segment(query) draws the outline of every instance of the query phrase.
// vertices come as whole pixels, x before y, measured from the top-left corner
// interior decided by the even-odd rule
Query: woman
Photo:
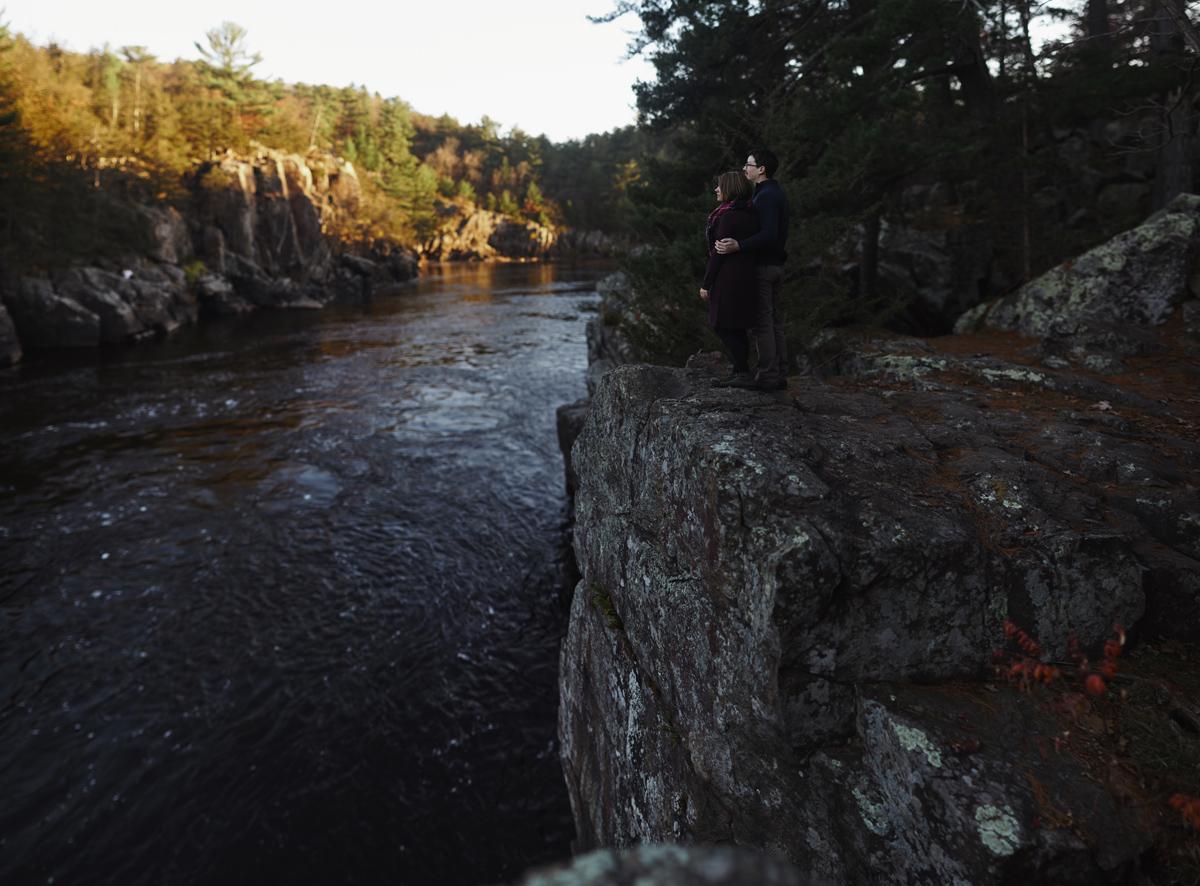
[[[746,330],[756,326],[757,316],[755,260],[753,254],[738,252],[722,255],[715,250],[716,241],[724,238],[745,239],[759,231],[759,221],[751,200],[753,188],[741,172],[727,172],[719,175],[715,191],[719,205],[709,216],[705,234],[710,255],[700,294],[701,298],[709,303],[709,323],[716,335],[733,355],[733,374],[715,383],[720,388],[737,381],[749,379],[749,343]]]

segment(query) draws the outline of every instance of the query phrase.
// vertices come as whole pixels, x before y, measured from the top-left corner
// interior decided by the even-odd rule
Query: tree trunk
[[[140,131],[141,106],[140,93],[141,66],[139,65],[135,67],[135,88],[133,131],[136,136]]]
[[[1200,33],[1186,14],[1186,7],[1183,2],[1171,2],[1171,0],[1165,0],[1161,8],[1172,21],[1178,31],[1182,32],[1186,43],[1193,52],[1200,54]]]
[[[1031,21],[1030,0],[1018,0],[1017,8],[1020,24],[1020,30],[1021,48],[1023,60],[1023,67],[1026,74],[1032,79],[1036,78],[1036,69],[1030,30]]]
[[[1085,26],[1088,40],[1091,44],[1105,48],[1109,47],[1111,43],[1108,15],[1107,0],[1088,0],[1086,10]]]
[[[956,69],[956,74],[962,86],[962,95],[968,109],[975,114],[983,116],[992,112],[994,91],[991,75],[987,67],[981,41],[978,23],[973,16],[964,16],[965,25],[956,36],[952,52],[952,61]]]
[[[1195,121],[1191,96],[1183,94],[1183,87],[1169,91],[1166,97],[1166,108],[1161,112],[1162,132],[1158,153],[1152,201],[1152,210],[1159,210],[1180,193],[1189,192],[1192,187],[1192,161]],[[1194,31],[1186,17],[1182,0],[1159,0],[1156,27],[1152,35],[1152,47],[1157,55],[1170,53],[1174,36],[1188,29]],[[1186,27],[1180,27],[1180,20]]]
[[[1030,201],[1028,117],[1028,103],[1022,106],[1022,196],[1021,203],[1022,225],[1022,277],[1024,283],[1032,279],[1032,250],[1029,211]]]
[[[875,210],[864,222],[864,233],[862,242],[859,269],[858,291],[860,296],[869,299],[875,298],[878,293],[878,247],[881,224],[881,214],[879,210]]]
[[[1006,63],[1008,52],[1008,33],[1007,16],[1008,12],[1006,0],[1001,0],[1000,5],[998,22],[1000,30],[998,45],[998,70],[1000,78],[1003,80],[1006,74]]]
[[[1190,192],[1192,188],[1192,161],[1194,138],[1194,116],[1188,96],[1183,96],[1181,88],[1171,92],[1168,96],[1169,109],[1163,112],[1164,131],[1162,144],[1159,149],[1151,210],[1160,209],[1181,193]]]

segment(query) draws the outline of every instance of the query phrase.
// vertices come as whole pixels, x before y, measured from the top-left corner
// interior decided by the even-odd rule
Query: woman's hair
[[[717,179],[717,183],[724,201],[745,200],[751,199],[753,195],[753,187],[741,171],[731,171],[720,174]]]

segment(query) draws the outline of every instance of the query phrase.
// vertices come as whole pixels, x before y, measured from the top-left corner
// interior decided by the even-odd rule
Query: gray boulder
[[[56,276],[56,283],[59,294],[68,296],[100,318],[100,341],[105,342],[121,342],[137,336],[149,328],[139,318],[129,304],[124,301],[116,291],[99,281],[93,282],[79,269],[70,269]]]
[[[206,312],[221,315],[246,313],[254,309],[254,305],[236,293],[234,287],[225,277],[213,274],[200,278],[194,286],[195,295],[200,306]]]
[[[0,302],[0,365],[11,365],[19,362],[23,354],[14,324],[10,315],[4,304]]]
[[[207,269],[215,274],[224,274],[226,270],[226,247],[224,234],[220,228],[212,224],[207,224],[202,227],[201,234],[201,247]]]
[[[532,221],[516,221],[506,218],[502,218],[494,231],[488,238],[487,243],[501,255],[512,257],[535,258],[547,255],[555,245],[556,235],[553,229]]]
[[[331,278],[324,282],[332,285],[337,296],[357,299],[381,295],[397,294],[404,289],[403,284],[417,276],[419,269],[417,257],[397,247],[389,251],[382,251],[373,259],[349,253],[343,254]]]
[[[375,262],[371,260],[354,254],[347,253],[342,255],[340,260],[342,265],[360,276],[371,278],[380,276],[386,272],[381,271],[380,266]]]
[[[195,322],[199,310],[193,297],[185,290],[178,290],[172,277],[158,268],[140,269],[128,278],[123,275],[89,267],[79,270],[81,278],[96,289],[106,289],[116,293],[132,310],[135,316],[144,329],[163,334],[171,332],[183,325]]]
[[[134,278],[128,281],[123,290],[124,297],[130,304],[138,318],[148,327],[162,334],[168,333],[196,319],[192,313],[178,304],[172,289],[162,285]]]
[[[22,277],[4,293],[4,301],[11,316],[21,344],[24,348],[97,346],[100,342],[101,324],[99,316],[71,298],[56,294],[50,280]]]
[[[992,306],[985,314],[965,316],[958,331],[968,331],[981,320],[991,328],[1015,331],[1024,336],[1044,336],[1057,317],[1073,322],[1083,318],[1148,326],[1163,322],[1187,298],[1187,284],[1200,234],[1200,195],[1182,194],[1142,225],[1117,236],[1071,262],[1054,269]]]

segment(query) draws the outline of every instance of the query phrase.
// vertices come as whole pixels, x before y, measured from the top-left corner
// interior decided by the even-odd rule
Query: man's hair
[[[741,171],[731,171],[720,174],[717,178],[717,183],[724,201],[745,200],[751,199],[753,195],[753,187]]]
[[[748,151],[746,156],[752,156],[755,160],[757,165],[765,167],[766,178],[773,178],[779,165],[778,159],[774,153],[765,148],[756,148]]]

